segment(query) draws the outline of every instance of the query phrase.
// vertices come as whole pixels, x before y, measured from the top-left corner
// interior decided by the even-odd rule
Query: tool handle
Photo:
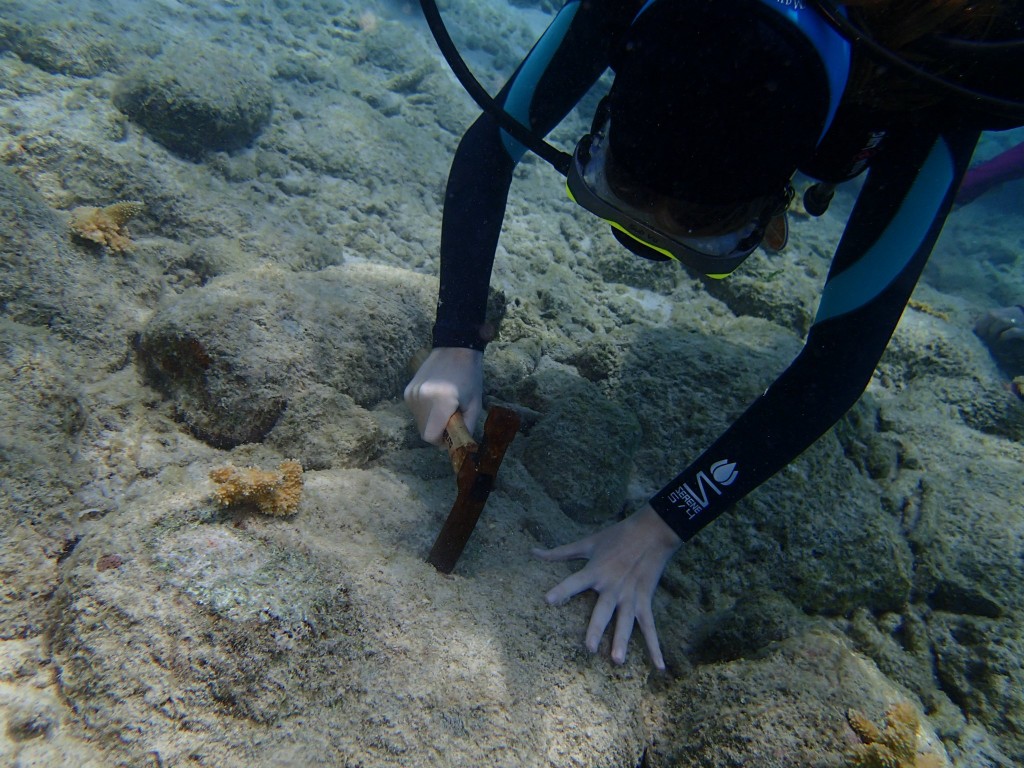
[[[454,472],[457,476],[467,456],[476,452],[479,447],[466,426],[461,411],[456,411],[450,418],[442,435],[445,444],[449,455]]]
[[[471,441],[472,451],[463,445],[463,462],[456,470],[458,495],[451,511],[434,543],[427,560],[444,574],[452,572],[480,516],[507,448],[517,432],[520,421],[519,415],[510,409],[496,406],[490,409],[484,427],[481,446]],[[456,413],[449,422],[445,435],[451,454],[460,426],[463,439],[470,437],[460,414]]]

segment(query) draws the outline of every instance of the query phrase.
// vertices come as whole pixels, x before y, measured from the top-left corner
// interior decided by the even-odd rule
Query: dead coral
[[[209,475],[216,485],[215,494],[217,500],[223,507],[246,503],[254,503],[261,513],[274,516],[286,516],[296,511],[301,497],[303,482],[301,465],[292,459],[280,463],[278,470],[264,470],[254,467],[240,468],[228,466],[212,470]]]
[[[114,253],[123,254],[131,249],[132,244],[126,223],[144,210],[144,203],[136,201],[122,201],[101,208],[90,206],[77,207],[71,211],[70,229],[74,237],[109,248]]]
[[[848,755],[848,765],[852,768],[941,768],[943,763],[940,757],[933,753],[918,753],[917,748],[920,723],[916,710],[909,702],[897,702],[886,711],[885,729],[880,729],[860,712],[851,709],[847,714],[849,724],[863,742],[853,747]]]

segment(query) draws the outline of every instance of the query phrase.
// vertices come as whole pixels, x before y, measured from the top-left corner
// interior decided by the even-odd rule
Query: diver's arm
[[[464,135],[454,159],[447,185],[442,226],[440,288],[433,342],[435,347],[464,347],[483,350],[490,336],[484,329],[484,315],[492,266],[514,168],[526,150],[502,131],[493,117],[484,113]],[[640,6],[639,0],[569,0],[496,98],[512,116],[542,136],[558,124],[607,68],[612,45],[617,33],[627,25]]]
[[[478,119],[462,138],[449,175],[442,218],[440,282],[433,338],[434,347],[464,347],[482,351],[488,340],[484,322],[490,276],[515,162],[502,147],[496,122],[486,114]]]
[[[802,351],[790,366],[702,456],[651,499],[651,505],[684,541],[798,456],[847,412],[865,389],[901,315],[938,236],[978,138],[976,130],[939,134],[909,128],[886,136],[886,146],[875,159],[833,261],[816,317]]]

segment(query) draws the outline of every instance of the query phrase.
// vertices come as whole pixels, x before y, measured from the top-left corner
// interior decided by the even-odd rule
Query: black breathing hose
[[[429,28],[447,62],[458,80],[481,109],[496,119],[503,130],[554,167],[562,176],[567,176],[572,162],[572,155],[561,151],[544,141],[528,128],[524,126],[497,104],[472,73],[458,52],[445,27],[435,0],[421,0],[421,6]]]

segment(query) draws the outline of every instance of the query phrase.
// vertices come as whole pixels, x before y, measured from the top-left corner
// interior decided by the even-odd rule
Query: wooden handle
[[[472,437],[465,424],[461,411],[457,411],[450,417],[442,436],[448,451],[453,470],[457,476],[467,455],[474,453],[478,450],[478,445]]]
[[[518,430],[520,418],[516,411],[496,406],[490,409],[484,426],[482,443],[479,447],[469,436],[460,414],[456,413],[449,422],[445,437],[451,453],[459,436],[471,442],[461,446],[463,460],[456,471],[458,490],[458,496],[428,556],[428,561],[444,574],[452,572],[478,520],[493,485],[495,477],[507,448]]]

